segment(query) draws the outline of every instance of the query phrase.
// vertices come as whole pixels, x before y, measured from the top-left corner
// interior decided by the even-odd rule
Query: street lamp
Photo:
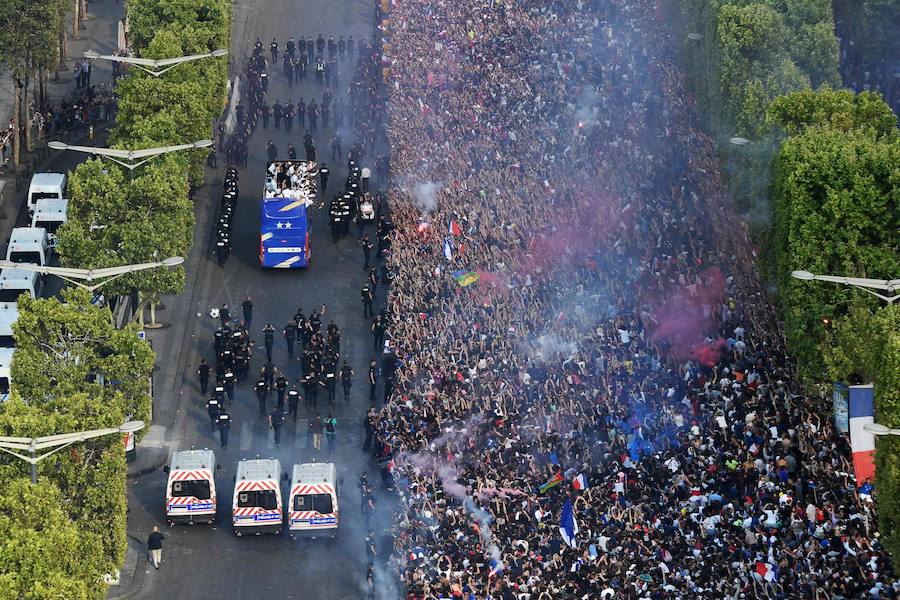
[[[103,156],[132,171],[136,168],[144,164],[154,157],[160,155],[181,150],[205,148],[213,144],[212,140],[206,139],[186,144],[138,150],[125,150],[88,146],[70,145],[60,141],[51,141],[47,143],[50,148],[58,150],[70,150]]]
[[[92,293],[97,289],[117,278],[133,272],[160,267],[170,268],[184,263],[184,257],[174,256],[157,262],[143,263],[96,269],[84,269],[44,266],[36,264],[15,262],[7,260],[0,260],[0,268],[13,268],[51,275],[55,275],[67,281]],[[89,286],[82,281],[90,282],[99,281]]]
[[[805,281],[823,281],[842,284],[855,287],[875,296],[889,304],[891,304],[900,298],[900,294],[896,293],[900,288],[900,279],[886,280],[849,277],[825,275],[819,275],[803,270],[798,270],[791,273],[792,277]],[[872,290],[880,290],[885,292],[895,294],[890,296],[881,294]]]
[[[738,136],[734,136],[729,139],[729,141],[732,145],[743,146],[750,143],[750,140],[746,138]]]
[[[144,428],[144,422],[139,420],[126,422],[117,428],[110,428],[63,434],[34,438],[0,436],[0,450],[30,463],[31,467],[31,483],[37,483],[37,463],[58,451],[72,444],[90,439],[118,433],[133,433]],[[22,450],[30,452],[30,456],[21,455],[13,450]],[[53,449],[38,456],[37,451],[53,447]]]
[[[228,49],[216,49],[211,52],[203,54],[191,55],[166,59],[148,59],[124,56],[108,55],[102,55],[92,50],[87,51],[83,53],[84,57],[90,59],[103,59],[133,65],[156,78],[178,65],[184,63],[196,60],[213,57],[221,57],[228,54]]]
[[[900,436],[900,429],[891,428],[882,424],[874,423],[862,425],[864,430],[876,436]]]

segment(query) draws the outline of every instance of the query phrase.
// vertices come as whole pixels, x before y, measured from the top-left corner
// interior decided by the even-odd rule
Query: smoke
[[[573,356],[577,351],[577,345],[573,342],[564,340],[558,333],[546,333],[530,341],[530,356],[534,359],[543,361],[547,361],[558,355],[569,357]]]
[[[438,201],[437,196],[443,186],[441,182],[423,181],[419,180],[413,176],[407,175],[399,177],[398,182],[399,187],[408,195],[423,214],[428,215],[435,211],[438,206]]]
[[[713,344],[705,338],[715,325],[714,312],[722,299],[725,288],[725,281],[720,270],[712,266],[701,273],[698,281],[679,290],[654,311],[654,316],[657,326],[651,338],[653,342],[662,342],[666,344],[670,352],[677,358],[693,357],[706,363],[714,359],[713,365],[718,361],[718,356],[721,352],[722,344]]]

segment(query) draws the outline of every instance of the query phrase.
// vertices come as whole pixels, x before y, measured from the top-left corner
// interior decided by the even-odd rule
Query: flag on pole
[[[453,253],[451,244],[449,240],[445,239],[443,243],[443,253],[445,257],[448,261],[451,261],[453,257]]]
[[[571,502],[568,498],[564,504],[561,514],[559,529],[561,535],[563,539],[572,548],[576,547],[575,538],[578,532],[578,526],[574,516],[573,506]]]
[[[462,231],[460,227],[456,221],[451,218],[448,224],[448,233],[454,236],[458,236],[462,235]]]
[[[586,476],[584,473],[580,473],[573,481],[573,487],[577,490],[582,491],[588,489],[589,487],[588,481]]]
[[[539,486],[540,493],[543,493],[550,489],[554,487],[563,481],[562,473],[558,471],[552,478],[543,484]]]
[[[848,406],[850,440],[854,470],[857,485],[862,484],[866,478],[874,478],[875,472],[874,456],[875,450],[875,436],[864,429],[865,425],[874,423],[874,402],[873,385],[869,385],[854,385],[849,387],[849,408]]]

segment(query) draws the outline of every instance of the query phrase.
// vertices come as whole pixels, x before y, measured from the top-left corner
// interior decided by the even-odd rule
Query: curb
[[[107,593],[105,597],[109,600],[124,600],[132,597],[141,592],[144,584],[144,573],[141,567],[142,558],[146,561],[145,549],[145,545],[142,541],[130,534],[126,534],[129,548],[133,547],[137,555],[135,561],[134,569],[131,573],[130,584],[126,587],[122,582],[117,586],[107,586]]]
[[[158,453],[159,457],[152,460],[150,464],[134,472],[127,473],[126,478],[128,480],[133,480],[155,472],[163,467],[167,462],[169,453],[167,449],[163,447],[158,448],[145,448],[143,452],[149,452],[153,451]]]

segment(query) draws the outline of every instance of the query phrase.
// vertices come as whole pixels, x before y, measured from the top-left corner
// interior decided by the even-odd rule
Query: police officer
[[[276,40],[274,37],[270,45],[270,50],[272,58],[273,63],[277,62],[278,58],[278,54],[279,46]]]
[[[363,269],[369,269],[370,266],[369,263],[371,259],[371,251],[374,246],[370,240],[368,234],[363,234],[360,244],[363,249],[365,260],[364,264]]]
[[[227,237],[223,239],[219,239],[216,243],[216,254],[217,262],[220,267],[224,267],[224,265],[230,253],[230,244]]]
[[[234,394],[236,381],[236,377],[230,368],[226,368],[224,379],[224,387],[229,401],[233,403],[234,401]]]
[[[265,100],[264,100],[260,108],[260,112],[262,119],[264,129],[268,129],[271,112],[271,109]]]
[[[336,377],[332,365],[331,367],[325,366],[323,369],[324,381],[328,394],[328,401],[329,405],[334,405],[336,393]]]
[[[311,369],[311,372],[308,374],[304,383],[304,389],[306,393],[306,402],[307,406],[311,406],[314,410],[317,406],[317,399],[319,384],[319,376],[315,369]]]
[[[291,160],[295,160],[297,159],[297,155],[296,150],[293,144],[289,142],[287,151],[288,159]]]
[[[374,348],[376,351],[382,347],[386,328],[385,320],[383,316],[380,314],[375,317],[371,327],[374,340]]]
[[[306,112],[307,108],[304,99],[301,97],[296,106],[296,110],[298,122],[298,126],[302,128],[306,127]]]
[[[293,59],[295,54],[296,45],[293,37],[291,36],[287,42],[285,48],[285,50],[288,56]]]
[[[295,69],[295,62],[290,56],[286,55],[283,58],[283,70],[284,74],[287,79],[289,87],[292,87]]]
[[[372,358],[370,365],[368,375],[370,386],[370,401],[374,402],[376,394],[376,389],[378,378],[378,370],[376,360]]]
[[[197,373],[200,381],[201,393],[204,397],[207,393],[211,369],[205,358],[203,358],[197,370]]]
[[[220,435],[220,441],[223,448],[227,447],[229,430],[231,425],[231,417],[224,407],[221,407],[217,417],[216,422]]]
[[[283,334],[287,347],[288,357],[293,360],[294,354],[294,346],[296,339],[296,323],[292,320],[285,325],[283,332]]]
[[[259,416],[261,417],[265,415],[266,411],[266,403],[268,392],[268,387],[264,379],[260,379],[255,386],[255,390],[257,397],[259,409]]]
[[[364,318],[368,318],[374,315],[373,305],[374,297],[367,281],[361,289],[361,297],[364,308]]]
[[[352,386],[352,377],[354,372],[345,359],[340,372],[340,376],[344,394],[345,401],[349,402],[350,391]]]
[[[320,166],[319,171],[321,186],[321,192],[324,194],[327,189],[327,185],[330,171],[324,163]]]
[[[222,407],[220,401],[214,396],[207,401],[207,410],[210,421],[211,431],[215,431],[216,426],[220,411]]]
[[[277,395],[277,400],[276,405],[279,410],[284,410],[284,401],[287,390],[288,382],[285,376],[280,373],[275,381],[275,387]]]
[[[278,153],[277,147],[272,140],[269,140],[266,147],[267,156],[269,162],[273,162],[276,160]]]
[[[280,407],[276,407],[269,415],[268,420],[269,420],[269,424],[273,430],[274,434],[274,442],[276,446],[280,446],[280,433],[282,425],[284,424],[285,418],[284,414]]]
[[[268,363],[272,361],[272,353],[273,349],[275,329],[270,322],[263,328],[264,340],[264,345],[266,350]]]
[[[244,324],[247,328],[251,327],[253,311],[253,304],[252,299],[250,295],[248,295],[241,305],[243,317],[244,317]]]
[[[274,120],[274,125],[276,129],[280,129],[283,112],[283,108],[282,104],[277,100],[272,107],[272,112]]]
[[[289,413],[292,418],[293,422],[296,422],[299,403],[300,395],[298,391],[295,386],[292,386],[290,390],[288,391],[287,396]]]

